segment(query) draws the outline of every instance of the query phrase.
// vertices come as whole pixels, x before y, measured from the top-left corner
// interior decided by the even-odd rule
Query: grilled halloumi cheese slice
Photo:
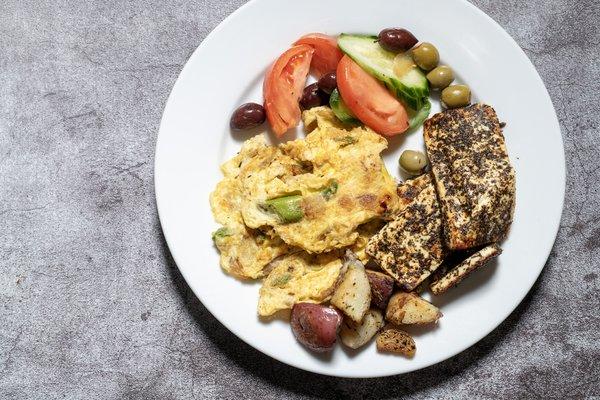
[[[440,211],[431,175],[427,174],[401,185],[398,189],[400,200],[401,210],[397,216],[370,239],[366,249],[367,254],[371,256],[383,270],[393,277],[402,289],[410,291],[416,287],[442,264],[445,253],[442,243],[442,229]]]
[[[444,271],[438,271],[443,273],[441,273],[436,276],[430,286],[431,291],[436,295],[444,294],[449,289],[457,285],[471,273],[491,260],[501,254],[502,251],[497,244],[492,244],[477,251],[466,259],[450,269],[444,268]]]
[[[424,136],[428,157],[430,161],[442,212],[445,246],[452,250],[462,250],[497,242],[505,236],[512,222],[515,198],[515,175],[509,159],[499,121],[493,108],[482,103],[463,108],[448,110],[434,115],[424,123]]]

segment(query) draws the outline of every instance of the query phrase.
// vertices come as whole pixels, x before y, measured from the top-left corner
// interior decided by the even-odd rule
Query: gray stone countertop
[[[600,255],[600,57],[600,3],[596,0],[473,1],[511,34],[535,64],[550,93],[561,124],[568,167],[566,197],[560,232],[545,268],[531,292],[507,320],[475,346],[442,363],[414,373],[385,379],[349,380],[319,376],[283,365],[244,344],[215,320],[192,294],[171,258],[162,235],[154,201],[153,162],[155,141],[165,101],[184,63],[203,38],[244,0],[113,1],[31,0],[4,0],[0,1],[0,253],[0,399],[88,399],[337,398],[585,398],[600,397],[600,303],[598,262]]]

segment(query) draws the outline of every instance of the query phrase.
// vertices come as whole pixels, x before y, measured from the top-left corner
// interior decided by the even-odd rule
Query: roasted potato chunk
[[[292,308],[290,324],[294,335],[299,342],[311,350],[317,352],[326,352],[331,350],[335,344],[338,330],[342,321],[342,316],[338,311],[330,307],[312,303],[297,303]]]
[[[384,326],[384,320],[381,311],[374,309],[370,309],[363,318],[361,323],[356,323],[348,318],[344,319],[340,331],[340,337],[343,344],[353,349],[361,347],[371,340],[371,338]]]
[[[414,340],[408,333],[393,326],[388,325],[380,332],[376,340],[377,350],[383,352],[389,352],[403,355],[410,358],[413,357],[416,352],[416,346]]]
[[[330,302],[355,322],[360,323],[363,317],[368,310],[371,302],[371,290],[368,278],[363,265],[355,256],[352,252],[347,251],[344,262],[346,266],[346,273],[343,279],[334,292]]]
[[[442,315],[439,309],[419,296],[413,293],[397,292],[391,298],[388,304],[385,317],[387,321],[391,322],[397,325],[406,324],[424,324],[437,322]]]
[[[390,276],[381,272],[366,270],[367,275],[371,289],[371,304],[376,307],[383,310],[385,309],[390,298],[393,292],[395,280]]]

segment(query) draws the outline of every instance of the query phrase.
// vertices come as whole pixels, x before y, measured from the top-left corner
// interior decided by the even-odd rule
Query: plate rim
[[[462,352],[468,350],[495,330],[515,311],[537,282],[548,261],[559,231],[564,211],[564,203],[566,191],[566,166],[564,146],[564,138],[557,113],[548,90],[535,66],[516,40],[497,22],[480,8],[466,0],[451,0],[457,3],[461,3],[486,19],[526,58],[528,67],[533,71],[536,78],[541,85],[549,101],[553,115],[552,122],[560,135],[559,150],[561,156],[558,164],[561,174],[557,188],[560,194],[560,216],[554,221],[552,229],[553,239],[544,253],[544,261],[537,271],[529,289],[519,296],[514,298],[514,306],[492,326],[484,333],[467,341],[465,346],[457,346],[458,350],[454,351],[427,365],[423,365],[401,372],[389,372],[358,375],[348,375],[334,371],[322,372],[308,368],[297,362],[286,360],[284,361],[267,349],[260,349],[235,332],[234,328],[225,322],[206,304],[202,301],[202,297],[190,283],[190,278],[185,269],[180,267],[177,254],[172,250],[174,246],[169,239],[168,228],[166,228],[164,206],[159,193],[161,185],[159,176],[156,172],[159,168],[160,160],[161,136],[164,140],[165,134],[163,134],[165,117],[168,109],[172,106],[176,86],[180,78],[190,66],[190,60],[194,58],[206,42],[210,40],[237,16],[253,5],[264,0],[249,0],[227,16],[207,34],[190,55],[187,59],[172,87],[164,106],[156,139],[153,168],[154,195],[158,217],[163,235],[169,249],[170,254],[190,289],[196,297],[218,322],[237,338],[259,352],[281,363],[309,372],[326,376],[331,376],[354,379],[372,378],[394,376],[417,371],[434,366],[453,357]]]

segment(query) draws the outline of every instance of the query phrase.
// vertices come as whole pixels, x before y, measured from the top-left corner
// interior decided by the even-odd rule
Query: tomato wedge
[[[312,47],[305,45],[294,46],[283,53],[267,71],[263,84],[264,105],[268,120],[273,130],[278,137],[282,136],[285,132],[299,124],[301,113],[299,103],[309,70],[311,61],[314,51]]]
[[[343,54],[337,44],[337,38],[320,33],[311,33],[301,37],[301,38],[294,43],[294,45],[304,44],[313,47],[315,50],[311,64],[311,71],[319,78],[323,75],[335,71],[339,62],[343,56]]]
[[[383,84],[366,72],[347,55],[339,62],[336,75],[338,88],[342,98],[348,107],[358,119],[378,133],[387,136],[394,136],[407,130],[409,126],[409,119],[403,104],[387,90]]]

